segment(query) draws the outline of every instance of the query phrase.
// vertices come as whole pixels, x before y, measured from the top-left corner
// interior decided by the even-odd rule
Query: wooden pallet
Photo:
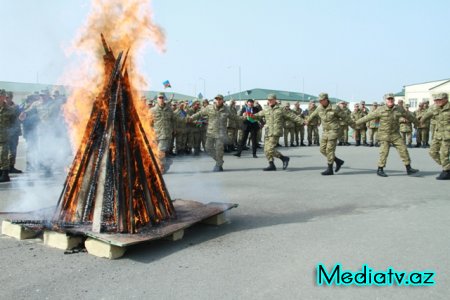
[[[82,227],[66,229],[66,233],[58,233],[44,234],[44,244],[55,247],[62,248],[58,245],[65,245],[66,243],[61,243],[61,239],[67,238],[69,245],[74,245],[69,240],[81,236],[86,236],[85,246],[88,252],[93,255],[113,259],[120,257],[125,253],[127,247],[146,242],[161,239],[167,239],[175,241],[183,237],[185,229],[197,223],[202,223],[216,225],[221,225],[227,221],[225,214],[227,211],[238,206],[238,204],[213,202],[205,204],[196,201],[177,199],[173,202],[178,218],[155,227],[144,228],[141,233],[133,234],[121,234],[99,233],[93,232]],[[46,241],[46,236],[59,240],[58,244],[52,245],[50,238]]]

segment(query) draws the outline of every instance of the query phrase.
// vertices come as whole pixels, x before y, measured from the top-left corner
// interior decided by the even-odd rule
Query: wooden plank
[[[178,231],[183,230],[195,224],[231,209],[237,207],[237,204],[227,203],[219,203],[215,202],[206,204],[190,200],[184,200],[178,199],[174,201],[174,206],[177,213],[177,219],[160,225],[160,226],[145,228],[140,232],[135,234],[117,234],[97,233],[90,231],[83,232],[84,234],[92,238],[114,245],[121,247],[124,247],[167,237]]]

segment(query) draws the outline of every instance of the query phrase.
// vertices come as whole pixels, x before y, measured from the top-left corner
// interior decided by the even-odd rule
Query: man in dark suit
[[[250,98],[242,108],[239,114],[241,116],[246,112],[247,119],[243,123],[243,135],[241,140],[238,145],[238,151],[235,155],[240,158],[242,150],[244,147],[248,138],[249,134],[251,134],[252,144],[253,158],[257,158],[256,152],[258,144],[257,141],[257,134],[260,127],[258,121],[252,116],[261,110],[259,107],[254,106],[254,100]]]

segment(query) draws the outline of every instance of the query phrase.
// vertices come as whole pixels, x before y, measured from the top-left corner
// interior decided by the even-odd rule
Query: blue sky
[[[193,95],[206,90],[206,96],[211,97],[218,93],[226,94],[237,92],[241,84],[242,89],[263,88],[286,90],[316,94],[325,91],[332,96],[350,100],[380,100],[384,92],[399,92],[405,84],[450,78],[449,59],[450,44],[448,19],[450,10],[450,1],[441,0],[421,1],[391,1],[383,0],[355,1],[351,0],[331,1],[324,0],[260,1],[152,0],[154,19],[165,31],[167,38],[166,45],[167,51],[162,54],[151,47],[146,49],[145,55],[140,63],[152,90],[162,89],[162,82],[167,79],[172,83],[172,91]],[[0,81],[55,83],[72,58],[65,56],[63,48],[70,43],[89,12],[90,0],[1,0],[3,15],[0,31],[3,42],[0,51]],[[239,68],[242,76],[239,82]]]

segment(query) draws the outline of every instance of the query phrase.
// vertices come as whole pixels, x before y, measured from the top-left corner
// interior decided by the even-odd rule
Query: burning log
[[[84,135],[65,182],[52,222],[55,226],[92,226],[92,232],[107,232],[136,233],[142,227],[146,225],[152,226],[176,217],[175,211],[155,156],[145,133],[133,102],[130,83],[125,65],[128,52],[122,62],[122,52],[115,58],[103,35],[101,35],[103,47],[105,51],[104,60],[107,81],[101,94],[96,98]]]

